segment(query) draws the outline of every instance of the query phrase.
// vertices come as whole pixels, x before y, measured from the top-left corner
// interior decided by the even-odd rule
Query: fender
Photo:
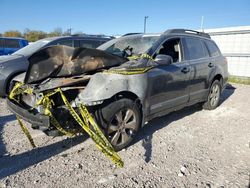
[[[128,91],[133,93],[138,96],[141,101],[144,101],[146,91],[147,87],[147,73],[141,74],[128,75],[124,75],[112,73],[98,73],[94,75],[93,75],[85,89],[80,92],[78,96],[78,102],[83,103],[86,105],[90,104],[93,102],[98,101],[102,101],[108,99],[112,97],[118,93],[125,91]]]

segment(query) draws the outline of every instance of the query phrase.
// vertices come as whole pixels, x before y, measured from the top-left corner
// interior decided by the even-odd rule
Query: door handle
[[[211,67],[209,68],[214,67],[214,64],[210,62],[208,65],[208,67]]]
[[[181,72],[186,73],[187,73],[191,70],[187,67],[183,67],[185,68],[182,68]]]

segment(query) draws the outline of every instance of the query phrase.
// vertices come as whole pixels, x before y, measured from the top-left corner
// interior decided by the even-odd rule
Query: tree
[[[34,42],[41,39],[46,38],[47,34],[44,32],[43,31],[29,30],[26,34],[25,32],[25,37],[28,41],[33,42]]]
[[[5,32],[4,32],[3,36],[8,37],[22,37],[22,36],[21,32],[20,32],[16,30],[10,30]]]
[[[54,31],[51,32],[47,34],[47,37],[53,37],[58,36],[62,36],[63,32],[62,33],[62,28],[58,28],[60,27],[56,28],[55,27]]]

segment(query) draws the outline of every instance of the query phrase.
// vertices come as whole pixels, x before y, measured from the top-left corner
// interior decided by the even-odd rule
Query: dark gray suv
[[[41,49],[52,45],[64,45],[72,47],[80,47],[95,48],[106,42],[111,39],[113,39],[113,37],[106,36],[102,35],[77,35],[73,36],[65,36],[48,38],[42,39],[31,44],[21,49],[10,55],[0,56],[0,97],[5,96],[8,92],[9,85],[11,80],[17,75],[26,71],[28,67],[28,59],[32,54]]]
[[[55,89],[60,87],[74,110],[83,104],[93,116],[115,149],[119,150],[127,146],[142,126],[148,121],[154,118],[196,103],[201,103],[205,109],[211,110],[216,108],[219,104],[221,92],[225,88],[228,77],[227,60],[222,55],[215,42],[211,40],[208,34],[190,30],[178,29],[172,29],[160,34],[142,34],[128,35],[110,41],[102,45],[98,49],[55,47],[49,47],[38,52],[29,59],[30,63],[24,82],[23,89],[32,88],[32,94],[20,93],[15,100],[7,99],[10,109],[20,117],[31,123],[33,127],[42,129],[47,133],[56,129],[51,122],[49,117],[45,115],[43,109],[47,106],[41,105],[36,105],[42,96],[48,96],[53,103],[50,110],[61,125],[66,129],[76,129],[81,126],[76,124],[69,111]]]

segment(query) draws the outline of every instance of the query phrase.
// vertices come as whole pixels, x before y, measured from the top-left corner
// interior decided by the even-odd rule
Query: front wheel
[[[140,111],[138,105],[133,101],[129,99],[119,99],[121,100],[111,102],[106,106],[101,109],[100,110],[102,118],[102,122],[104,129],[106,136],[109,140],[116,151],[118,151],[124,148],[129,145],[138,131],[140,126],[141,118]]]
[[[207,100],[203,105],[203,109],[212,110],[218,107],[220,99],[221,93],[221,85],[220,81],[216,80],[212,83],[212,84],[210,88]]]

